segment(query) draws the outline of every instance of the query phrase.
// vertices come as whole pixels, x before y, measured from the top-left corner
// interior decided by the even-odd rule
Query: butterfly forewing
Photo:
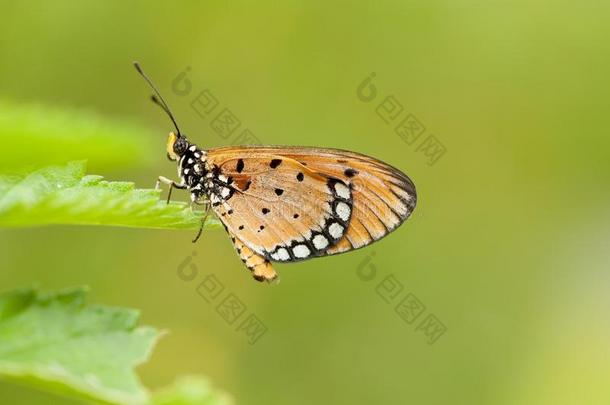
[[[283,262],[307,259],[312,257],[338,253],[362,247],[385,236],[408,218],[416,204],[415,187],[408,177],[396,169],[378,160],[356,153],[333,149],[270,147],[226,147],[208,150],[207,155],[208,163],[226,179],[230,189],[230,196],[222,201],[212,201],[213,208],[230,233],[240,242],[265,259]]]

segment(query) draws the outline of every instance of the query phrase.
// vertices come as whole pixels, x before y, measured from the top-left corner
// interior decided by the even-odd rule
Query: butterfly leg
[[[198,232],[196,236],[192,241],[192,243],[195,243],[200,237],[203,231],[204,226],[208,216],[211,209],[210,203],[206,201],[204,204],[205,206],[204,210],[204,214],[201,220],[200,225]]]
[[[251,250],[232,234],[230,233],[231,239],[238,254],[246,266],[252,273],[254,279],[258,281],[264,281],[271,282],[278,279],[278,275],[274,270],[269,260]]]
[[[167,199],[167,203],[168,205],[170,201],[173,188],[182,189],[187,189],[187,185],[185,184],[177,183],[174,181],[163,176],[159,176],[155,186],[156,191],[160,188],[160,183],[165,183],[163,184],[169,185],[169,190]]]

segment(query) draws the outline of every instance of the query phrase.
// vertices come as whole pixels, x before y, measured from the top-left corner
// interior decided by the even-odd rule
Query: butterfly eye
[[[179,156],[183,155],[186,151],[188,147],[188,143],[185,138],[181,137],[175,141],[175,142],[173,146],[174,152]]]

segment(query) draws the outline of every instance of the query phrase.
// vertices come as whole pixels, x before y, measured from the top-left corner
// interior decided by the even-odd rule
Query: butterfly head
[[[173,131],[169,133],[166,148],[167,152],[167,156],[170,161],[178,161],[185,154],[188,149],[190,145],[187,139],[182,135],[176,135]]]

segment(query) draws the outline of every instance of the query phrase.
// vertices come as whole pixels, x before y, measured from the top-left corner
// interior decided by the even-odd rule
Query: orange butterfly
[[[171,132],[167,142],[167,155],[170,160],[178,162],[179,183],[160,176],[159,181],[169,185],[168,202],[173,188],[188,189],[193,203],[203,205],[207,214],[210,209],[214,211],[229,234],[239,256],[258,281],[271,281],[278,277],[270,262],[293,262],[358,249],[380,239],[395,229],[410,216],[416,205],[416,192],[414,184],[406,175],[389,165],[368,156],[342,150],[304,147],[254,146],[233,146],[203,150],[192,143],[181,133],[171,112],[158,91],[136,62],[135,67],[155,92],[151,99],[168,114],[176,129],[176,133]],[[200,229],[195,241],[202,234]]]

